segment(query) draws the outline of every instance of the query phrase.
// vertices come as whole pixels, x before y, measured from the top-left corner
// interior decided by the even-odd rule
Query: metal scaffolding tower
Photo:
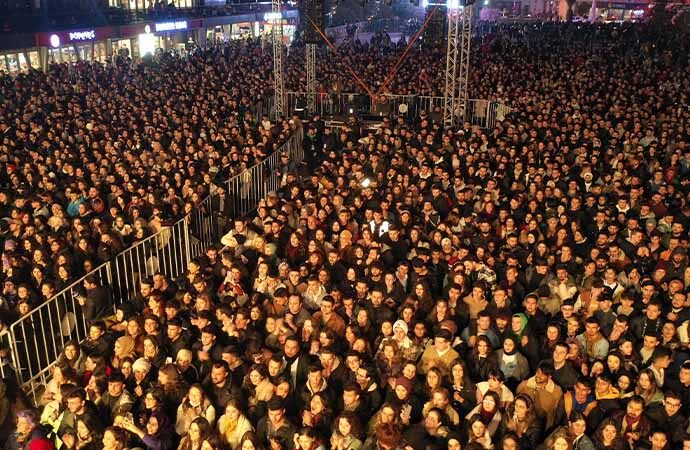
[[[464,120],[467,100],[471,36],[471,27],[472,5],[461,8],[448,8],[448,17],[447,52],[445,78],[445,84],[443,108],[443,120],[445,126],[450,127],[456,125],[456,120],[460,115]],[[460,50],[460,55],[458,60],[458,50]]]
[[[463,10],[463,16],[461,34],[461,43],[459,65],[458,98],[456,102],[456,109],[463,121],[466,120],[467,114],[468,90],[469,78],[470,56],[472,29],[472,23],[473,5],[467,5]]]
[[[285,103],[283,71],[283,36],[282,23],[281,0],[272,0],[272,13],[271,17],[272,25],[273,56],[274,88],[274,103],[276,120],[279,116],[284,116],[286,112]]]
[[[307,110],[312,116],[315,112],[316,100],[316,85],[315,70],[316,48],[316,44],[308,43],[306,46],[306,64],[307,96]]]
[[[443,110],[443,118],[444,126],[449,127],[453,127],[455,120],[455,113],[457,78],[458,37],[459,21],[461,12],[457,9],[452,9],[448,8],[448,15],[447,52],[446,60],[445,83]]]

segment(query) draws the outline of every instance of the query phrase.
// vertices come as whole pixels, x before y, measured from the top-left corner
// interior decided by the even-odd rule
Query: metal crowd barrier
[[[313,113],[317,113],[324,117],[332,117],[354,115],[377,117],[387,117],[391,115],[403,116],[407,119],[416,119],[422,111],[433,112],[437,107],[439,113],[443,107],[443,97],[383,94],[373,98],[366,94],[344,93],[317,93],[315,100],[315,109]],[[511,108],[501,102],[478,99],[469,99],[467,105],[467,109],[465,113],[465,121],[482,128],[493,128],[497,122],[503,121],[507,114],[511,112]],[[288,115],[294,111],[299,102],[304,105],[307,93],[301,92],[287,92],[287,101]]]
[[[106,289],[114,311],[117,305],[130,300],[139,293],[139,281],[160,272],[174,280],[183,275],[190,260],[203,254],[208,247],[217,243],[225,230],[220,225],[227,217],[214,209],[214,196],[209,196],[197,204],[184,218],[135,244],[73,283],[0,332],[0,377],[15,380],[33,399],[36,404],[44,386],[51,376],[53,367],[68,341],[82,342],[88,337],[89,323],[79,302],[76,288],[82,285],[87,276],[96,275],[102,287]],[[300,163],[303,157],[302,128],[295,128],[286,142],[275,152],[262,162],[233,177],[225,182],[226,192],[231,206],[229,216],[234,217],[245,215],[255,208],[259,200],[280,187],[280,155],[284,152],[289,153],[291,162]]]
[[[18,383],[36,400],[36,396],[50,377],[51,369],[68,341],[74,340],[81,342],[88,336],[89,325],[78,299],[76,288],[82,285],[86,277],[95,275],[110,295],[111,276],[110,263],[104,263],[68,286],[9,326],[10,341],[9,341],[15,375]]]
[[[236,194],[231,196],[230,203],[231,216],[236,217],[245,215],[256,207],[257,203],[271,191],[279,190],[281,178],[279,171],[281,167],[281,161],[280,157],[282,153],[287,153],[291,162],[299,162],[303,160],[302,131],[296,130],[287,142],[277,151],[260,163],[248,169],[227,181],[226,186],[227,192]]]

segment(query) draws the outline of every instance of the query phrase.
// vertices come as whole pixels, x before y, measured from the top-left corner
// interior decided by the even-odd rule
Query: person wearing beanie
[[[393,341],[394,341],[397,346],[399,356],[403,359],[409,361],[416,361],[419,357],[421,350],[408,335],[409,329],[407,323],[403,320],[399,319],[393,323],[393,335],[382,340],[377,351],[377,355],[383,350],[386,345]]]

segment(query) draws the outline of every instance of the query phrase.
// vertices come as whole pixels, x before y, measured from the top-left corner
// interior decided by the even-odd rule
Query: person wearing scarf
[[[648,419],[643,415],[644,407],[644,399],[637,395],[635,395],[630,398],[626,407],[625,411],[619,410],[613,416],[613,420],[620,433],[632,448],[638,441],[643,440],[649,435],[651,429],[651,425]]]
[[[220,417],[217,427],[221,438],[233,449],[237,447],[245,433],[253,430],[252,424],[242,412],[240,408],[240,403],[238,399],[232,399],[226,404],[225,414]]]
[[[480,417],[482,422],[486,425],[489,435],[493,437],[495,435],[501,424],[503,419],[502,414],[500,411],[500,398],[498,394],[492,391],[488,391],[484,396],[481,402],[466,415],[466,419],[470,419],[476,415]]]
[[[121,362],[124,358],[129,357],[134,359],[135,355],[135,339],[128,335],[125,335],[118,338],[115,342],[114,347],[114,351],[113,356],[111,362],[111,366],[115,369],[120,369]]]
[[[529,364],[525,356],[518,352],[516,338],[510,335],[505,337],[502,348],[497,351],[497,358],[500,370],[503,372],[508,383],[512,382],[514,387],[521,381],[529,376]]]

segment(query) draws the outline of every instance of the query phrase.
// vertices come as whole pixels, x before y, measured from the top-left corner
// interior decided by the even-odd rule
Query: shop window
[[[38,51],[28,51],[30,66],[35,69],[40,69],[41,65],[40,56]]]
[[[49,62],[54,63],[61,63],[62,61],[61,56],[60,49],[49,49]]]
[[[9,72],[15,72],[19,70],[17,55],[15,54],[7,54],[6,57],[8,69]]]
[[[6,63],[5,56],[6,55],[0,55],[0,72],[7,72],[8,70]]]
[[[174,3],[178,9],[181,8],[192,8],[193,6],[193,0],[174,0]]]
[[[77,56],[73,48],[71,47],[65,47],[61,49],[62,55],[62,62],[76,62],[77,60]]]
[[[24,71],[28,70],[29,66],[25,56],[23,53],[19,53],[18,55],[19,65],[19,69],[23,71]]]
[[[104,62],[107,60],[107,54],[106,47],[105,43],[100,42],[94,44],[94,53],[93,57],[95,61]]]
[[[91,61],[93,59],[92,56],[92,48],[91,44],[86,44],[88,45],[82,45],[78,47],[79,57],[79,59],[87,61]]]

